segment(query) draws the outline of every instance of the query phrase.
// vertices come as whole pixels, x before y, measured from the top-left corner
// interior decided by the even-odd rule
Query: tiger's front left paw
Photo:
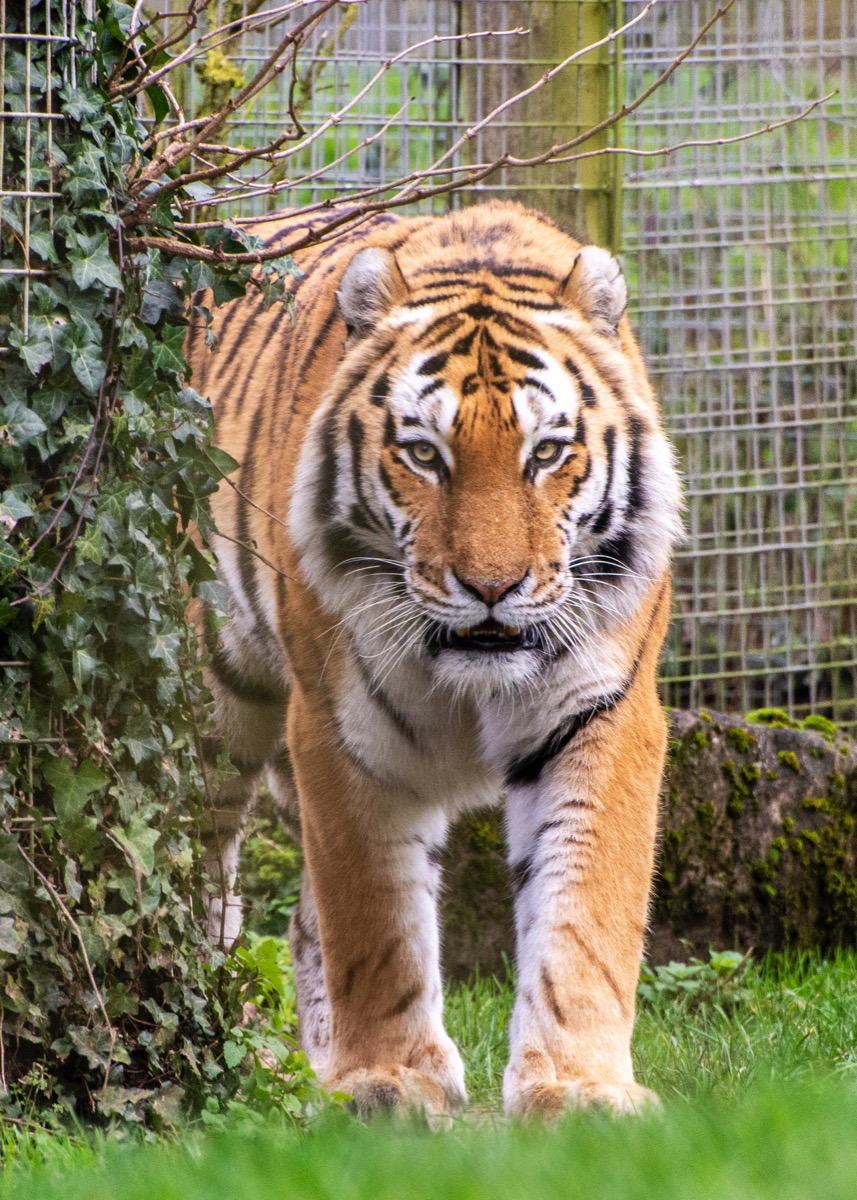
[[[603,1110],[613,1115],[632,1114],[655,1111],[660,1108],[660,1101],[656,1093],[632,1081],[620,1083],[608,1083],[585,1080],[575,1080],[566,1082],[528,1084],[506,1096],[506,1111],[509,1116],[521,1118],[539,1118],[549,1121],[555,1120],[569,1110]]]
[[[361,1118],[384,1111],[422,1114],[432,1128],[443,1127],[456,1109],[466,1102],[466,1094],[456,1088],[444,1087],[439,1080],[421,1070],[395,1065],[356,1069],[336,1079],[331,1086],[334,1090],[348,1093],[352,1098],[350,1106]]]

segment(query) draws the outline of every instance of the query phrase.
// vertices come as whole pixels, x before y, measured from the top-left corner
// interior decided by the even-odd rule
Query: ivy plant
[[[206,501],[218,479],[209,404],[190,385],[182,350],[189,297],[198,287],[214,288],[214,303],[243,293],[251,267],[229,268],[230,247],[252,248],[252,239],[231,228],[207,231],[223,247],[223,266],[125,248],[130,231],[121,218],[130,183],[145,163],[149,132],[137,105],[106,86],[126,61],[130,7],[99,0],[93,20],[79,21],[77,46],[29,41],[30,104],[43,111],[50,90],[58,122],[28,121],[5,121],[4,188],[53,193],[53,199],[3,199],[0,239],[0,714],[0,965],[2,969],[0,1103],[14,1117],[65,1109],[114,1121],[173,1121],[179,1111],[215,1113],[241,1097],[246,1071],[238,1050],[253,1041],[241,1023],[244,1002],[258,990],[259,962],[249,952],[228,962],[207,948],[201,929],[198,834],[206,787],[197,752],[199,714],[206,708],[197,641],[186,612],[192,595],[222,613],[222,596],[204,540],[211,527]],[[316,1093],[308,1067],[279,1022],[276,1087],[260,1084],[258,1054],[251,1073],[254,1094],[276,1101],[298,1117]],[[4,106],[21,112],[27,66],[25,43],[7,39]],[[166,202],[147,216],[148,228],[173,233],[173,213]],[[290,263],[272,263],[265,284],[276,301]],[[31,31],[47,33],[45,4],[31,5]]]

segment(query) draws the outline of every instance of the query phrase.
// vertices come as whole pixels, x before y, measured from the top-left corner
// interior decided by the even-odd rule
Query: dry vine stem
[[[177,193],[194,182],[227,183],[208,198],[205,204],[234,204],[261,196],[269,196],[323,177],[334,166],[363,151],[398,121],[407,103],[375,133],[325,167],[266,185],[263,178],[278,164],[288,163],[345,118],[394,66],[429,45],[486,38],[526,36],[524,29],[488,30],[453,36],[440,35],[417,42],[383,63],[370,81],[307,134],[292,101],[299,53],[308,34],[331,8],[347,7],[342,0],[300,0],[264,14],[250,14],[207,32],[163,67],[120,86],[128,94],[136,94],[181,65],[188,63],[243,31],[290,17],[298,20],[263,63],[255,77],[214,114],[152,132],[150,145],[165,143],[153,162],[131,184],[134,205],[123,215],[129,224],[145,226],[148,214],[165,191]],[[613,127],[638,108],[668,80],[736,1],[723,0],[701,25],[696,35],[644,90],[591,128],[568,140],[538,149],[526,159],[506,153],[490,161],[458,166],[451,160],[469,141],[513,106],[554,81],[571,63],[612,42],[645,19],[662,0],[649,0],[639,13],[600,40],[578,50],[544,72],[534,83],[504,100],[459,137],[431,165],[336,200],[323,200],[300,208],[302,216],[320,215],[318,226],[307,222],[289,241],[267,249],[226,254],[220,247],[198,245],[194,235],[221,222],[192,220],[176,223],[177,236],[164,237],[142,232],[127,239],[131,250],[150,248],[210,263],[256,264],[279,258],[356,226],[374,214],[475,185],[504,168],[529,168],[608,155],[663,156],[707,141],[688,141],[644,151],[618,146],[573,152],[595,135]],[[211,146],[211,135],[287,66],[292,70],[288,131],[256,149],[231,149],[224,145]],[[715,140],[718,145],[758,136],[800,120],[830,96],[814,101],[793,117],[733,137]],[[251,179],[235,179],[235,168],[256,161],[260,171]],[[191,33],[201,6],[192,3],[185,19],[184,37]],[[176,195],[177,208],[190,211],[200,201]],[[170,179],[163,176],[185,160],[188,168]],[[205,153],[224,154],[223,163],[212,163],[202,158]],[[238,217],[236,224],[250,223],[257,218]],[[159,45],[178,44],[172,34]]]

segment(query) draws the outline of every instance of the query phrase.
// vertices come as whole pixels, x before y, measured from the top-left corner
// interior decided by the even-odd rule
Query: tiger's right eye
[[[432,468],[437,466],[440,460],[440,456],[434,444],[425,440],[407,443],[406,450],[415,463],[421,467]]]

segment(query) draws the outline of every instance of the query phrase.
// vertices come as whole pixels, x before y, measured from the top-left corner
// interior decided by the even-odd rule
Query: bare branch
[[[340,0],[326,0],[323,8],[284,38],[251,82],[203,125],[191,142],[178,141],[167,147],[134,181],[131,188],[132,194],[137,195],[193,151],[224,123],[229,115],[243,105],[285,68],[288,61],[287,52],[306,31],[305,27],[316,21]],[[443,43],[494,37],[519,36],[526,32],[522,27],[511,30],[477,32],[464,35],[436,35],[411,45],[385,61],[368,82],[351,97],[347,103],[319,124],[317,128],[297,145],[284,152],[283,157],[303,152],[346,116],[386,75],[399,62],[426,47]],[[176,191],[191,181],[182,175],[154,190],[150,190],[131,212],[124,214],[129,223],[142,221],[163,191]],[[255,157],[262,157],[276,147],[270,144],[255,153]]]
[[[270,261],[336,235],[343,227],[352,228],[375,213],[472,186],[507,166],[530,167],[558,160],[570,161],[569,151],[588,140],[595,134],[611,127],[638,108],[670,77],[693,51],[712,27],[733,5],[736,0],[725,0],[688,44],[648,87],[629,103],[621,106],[592,129],[522,160],[506,154],[488,163],[465,167],[443,166],[450,154],[446,151],[431,167],[361,191],[341,200],[325,200],[302,208],[302,216],[320,215],[318,227],[298,230],[292,240],[273,248],[228,256],[230,261],[239,264]],[[133,248],[150,247],[204,261],[219,262],[224,258],[222,252],[176,238],[142,237],[129,240]],[[391,64],[384,64],[367,86],[345,106],[319,127],[324,130],[340,119],[384,74]],[[494,115],[537,87],[539,83],[502,104]],[[310,138],[282,153],[289,156],[320,134],[318,129]],[[418,48],[444,38],[427,40],[399,54],[400,58]],[[564,61],[564,65],[593,48],[587,46]],[[464,35],[469,38],[496,35],[492,32]],[[592,158],[610,148],[603,148],[584,155]],[[651,0],[644,11],[649,12],[658,0]],[[546,73],[554,77],[563,64]],[[615,37],[615,33],[595,45],[601,45]],[[195,227],[191,224],[186,227],[189,234]],[[235,198],[243,198],[242,193],[237,191]],[[636,18],[618,32],[636,22]],[[440,182],[432,182],[440,174]]]
[[[570,64],[593,51],[611,43],[645,18],[660,0],[650,0],[643,9],[634,17],[616,30],[610,32],[603,38],[574,52],[552,68],[544,72],[538,80],[529,87],[506,99],[478,122],[467,130],[434,164],[437,168],[455,156],[478,132],[493,122],[504,112],[546,85]]]

